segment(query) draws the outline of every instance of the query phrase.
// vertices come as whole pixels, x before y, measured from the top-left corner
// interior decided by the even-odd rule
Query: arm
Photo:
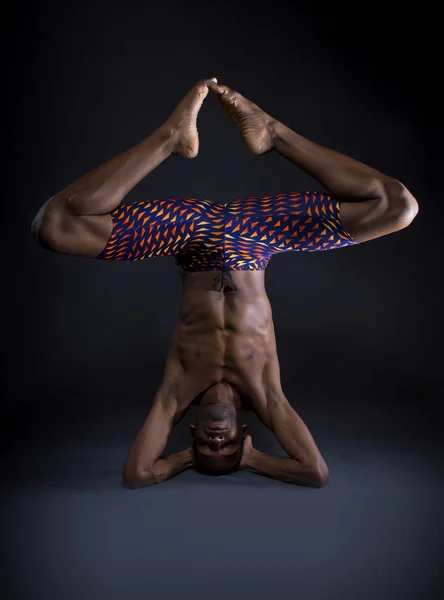
[[[329,474],[327,466],[318,449],[307,427],[285,397],[280,384],[280,375],[279,364],[276,356],[267,366],[264,372],[262,381],[265,392],[263,405],[256,413],[265,426],[275,434],[280,444],[287,453],[288,457],[281,457],[268,455],[253,448],[250,436],[246,438],[240,468],[251,470],[257,473],[285,482],[319,487],[327,483]]]
[[[269,412],[272,424],[271,428],[281,445],[289,456],[285,457],[269,455],[259,451],[252,446],[251,437],[247,436],[244,445],[244,453],[240,465],[241,469],[250,470],[259,474],[288,483],[317,487],[321,487],[328,482],[329,474],[327,466],[318,449],[308,429],[286,399],[276,401],[276,407]]]
[[[125,463],[123,473],[123,480],[129,487],[134,489],[162,482],[176,475],[193,466],[193,457],[191,448],[164,457],[160,457],[167,443],[170,433],[176,421],[176,402],[170,390],[163,384],[156,395],[152,408],[142,428],[134,440]]]
[[[240,469],[249,470],[261,475],[287,483],[297,484],[314,487],[322,487],[327,481],[325,477],[324,479],[310,468],[305,468],[297,461],[289,457],[279,457],[274,455],[270,455],[259,451],[252,446],[246,455],[245,453],[240,464]]]

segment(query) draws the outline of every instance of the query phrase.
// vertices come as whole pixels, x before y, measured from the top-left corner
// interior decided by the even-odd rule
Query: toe
[[[209,80],[199,80],[194,87],[194,91],[195,89],[198,93],[198,96],[202,99],[204,99],[207,95],[209,91],[209,87],[208,84]]]
[[[217,83],[217,78],[215,77],[211,77],[213,78],[207,78],[198,80],[196,84],[196,87],[199,87],[204,86],[209,87],[210,83]]]
[[[228,92],[229,88],[226,86],[220,85],[216,82],[210,80],[208,86],[211,91],[217,95],[222,95]]]

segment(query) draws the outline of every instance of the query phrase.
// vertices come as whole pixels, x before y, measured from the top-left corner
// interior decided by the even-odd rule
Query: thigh
[[[117,260],[142,260],[156,257],[177,255],[187,251],[196,236],[197,225],[205,218],[207,202],[189,198],[181,199],[172,198],[165,200],[152,200],[121,205],[110,213],[113,224],[112,232],[106,245],[96,257],[100,259]]]
[[[273,254],[290,251],[318,251],[334,249],[358,243],[342,224],[340,217],[340,203],[327,194],[318,192],[296,192],[285,194],[240,200],[229,205],[230,214],[233,218],[230,233],[232,237],[227,247],[235,251],[248,251],[260,264],[259,268],[264,268]]]
[[[340,207],[341,221],[354,238],[360,242],[368,241],[388,234],[400,228],[394,226],[393,219],[390,218],[386,200],[382,199],[372,199],[354,203],[346,202],[341,202]]]

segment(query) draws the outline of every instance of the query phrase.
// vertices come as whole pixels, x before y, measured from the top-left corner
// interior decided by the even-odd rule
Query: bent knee
[[[40,209],[33,221],[31,227],[31,232],[41,246],[46,249],[51,249],[54,233],[55,221],[53,217],[51,218],[47,209],[47,205],[45,203]]]
[[[37,240],[40,246],[45,249],[57,252],[63,252],[62,246],[62,242],[67,229],[66,225],[67,215],[60,205],[53,201],[55,200],[50,198],[40,209],[33,221],[31,227],[31,233]]]
[[[41,247],[58,253],[89,257],[97,257],[107,244],[113,228],[112,218],[109,214],[99,215],[72,215],[67,212],[62,205],[50,200],[39,211],[32,223],[31,232],[37,239]]]
[[[394,180],[388,187],[388,202],[387,217],[396,229],[402,229],[410,225],[418,213],[419,211],[419,205],[416,199],[406,187],[401,182]]]

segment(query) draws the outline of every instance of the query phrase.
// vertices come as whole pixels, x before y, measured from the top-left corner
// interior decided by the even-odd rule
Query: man
[[[240,467],[286,482],[322,487],[328,480],[328,469],[307,427],[289,404],[281,385],[271,308],[264,287],[264,269],[273,254],[286,251],[315,251],[344,247],[392,233],[409,225],[417,214],[419,204],[402,183],[348,157],[303,138],[244,97],[213,79],[200,80],[179,104],[169,119],[154,133],[138,145],[87,174],[47,201],[33,221],[33,232],[44,248],[62,253],[116,260],[137,260],[158,256],[174,256],[181,271],[183,297],[179,321],[165,365],[164,379],[154,399],[153,407],[131,448],[123,470],[124,482],[133,488],[159,483],[191,467],[212,473],[226,473]],[[121,204],[128,192],[171,154],[193,159],[198,152],[197,114],[210,89],[240,129],[250,149],[257,157],[274,150],[318,180],[328,193],[308,192],[253,198],[221,204],[192,198],[159,200]],[[240,419],[240,408],[251,409],[275,435],[289,457],[268,456],[256,450]],[[193,401],[198,404],[195,426],[191,426],[191,448],[160,458],[172,429]]]

